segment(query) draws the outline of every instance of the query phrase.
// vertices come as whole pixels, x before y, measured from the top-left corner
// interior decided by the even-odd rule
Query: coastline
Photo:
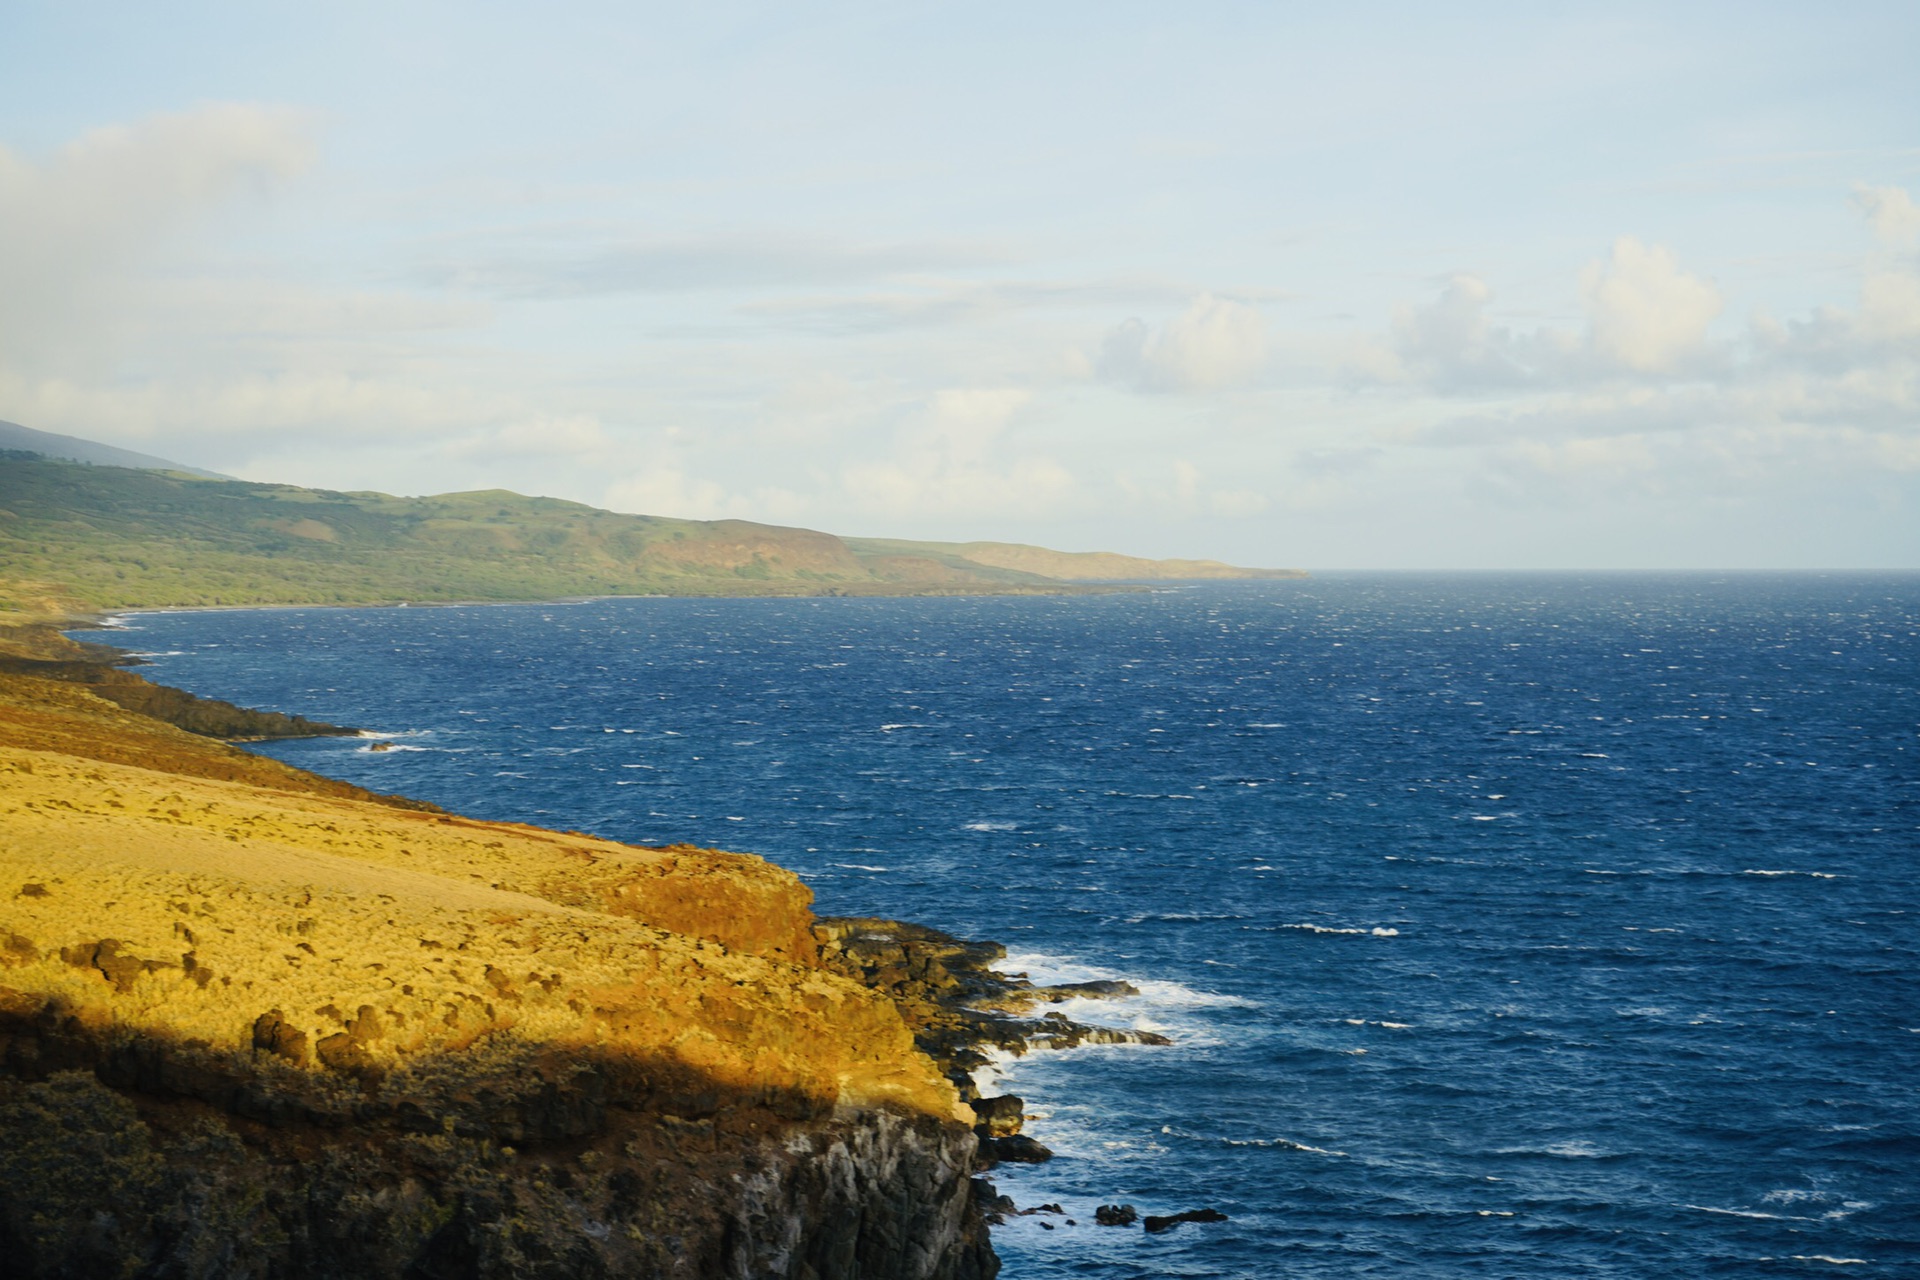
[[[81,891],[87,937],[67,937],[80,922],[63,900],[52,917],[46,898],[23,890],[0,916],[8,949],[0,964],[0,1106],[10,1138],[47,1108],[80,1108],[108,1125],[146,1134],[145,1146],[187,1182],[241,1178],[276,1186],[282,1199],[304,1187],[306,1194],[345,1194],[344,1187],[321,1186],[285,1162],[289,1139],[330,1148],[336,1141],[319,1135],[343,1131],[378,1150],[398,1151],[410,1132],[449,1126],[464,1142],[482,1147],[443,1164],[440,1183],[422,1182],[430,1199],[456,1182],[489,1179],[495,1204],[518,1203],[523,1216],[560,1241],[574,1229],[548,1214],[530,1214],[524,1197],[555,1169],[540,1153],[574,1148],[611,1125],[624,1127],[628,1165],[662,1171],[680,1161],[643,1132],[672,1134],[676,1123],[720,1123],[739,1140],[733,1154],[766,1173],[774,1156],[765,1141],[784,1131],[788,1148],[802,1141],[830,1164],[843,1149],[859,1184],[909,1207],[895,1230],[877,1245],[890,1261],[817,1258],[811,1272],[779,1270],[800,1258],[789,1249],[760,1254],[752,1265],[712,1253],[691,1270],[678,1266],[631,1274],[742,1275],[897,1275],[959,1280],[988,1277],[998,1271],[985,1228],[1015,1207],[978,1176],[999,1162],[1045,1160],[1046,1148],[1021,1131],[1025,1118],[1018,1098],[980,1098],[972,1074],[993,1053],[1013,1053],[1085,1043],[1158,1043],[1159,1036],[1070,1023],[1058,1015],[1030,1017],[1041,1005],[1089,995],[1126,995],[1129,990],[1044,989],[989,967],[1006,953],[997,943],[966,943],[918,926],[892,921],[815,918],[806,905],[812,896],[788,873],[747,855],[722,854],[683,846],[654,849],[589,842],[618,852],[592,852],[591,859],[653,857],[659,859],[644,888],[629,879],[609,890],[615,914],[663,923],[673,932],[646,945],[669,946],[671,937],[704,937],[722,950],[715,962],[763,954],[792,973],[767,989],[776,999],[786,983],[832,981],[866,993],[888,1016],[854,1039],[905,1037],[893,1050],[881,1051],[875,1065],[893,1061],[873,1083],[848,1094],[844,1069],[836,1101],[793,1093],[756,1069],[739,1078],[739,1101],[729,1102],[710,1085],[661,1089],[655,1067],[641,1070],[637,1095],[630,1056],[607,1057],[605,1024],[613,1022],[649,1037],[652,1016],[618,1015],[595,1000],[590,1020],[602,1023],[596,1047],[573,1036],[574,1046],[534,1073],[544,1094],[514,1104],[507,1119],[479,1114],[450,1094],[437,1103],[416,1095],[395,1112],[394,1083],[432,1060],[442,1063],[428,1071],[497,1080],[480,1093],[524,1094],[472,1054],[501,1033],[455,1026],[453,1040],[420,1041],[418,1058],[393,1057],[394,1024],[407,1016],[403,1010],[358,1003],[360,996],[318,1001],[322,1012],[359,1008],[335,1032],[322,1025],[301,1028],[301,1015],[281,998],[272,1009],[218,1017],[197,1037],[175,1012],[144,1023],[122,997],[141,996],[150,1004],[156,982],[200,995],[248,971],[229,957],[215,963],[204,939],[169,958],[154,922],[128,920],[117,902],[125,891]],[[103,700],[102,693],[133,688],[176,694],[193,707],[217,706],[238,717],[275,717],[278,713],[249,711],[157,686],[124,669],[131,655],[107,645],[73,640],[49,628],[107,630],[124,612],[35,624],[23,645],[20,628],[4,634],[11,652],[0,654],[0,764],[48,789],[46,800],[25,803],[35,820],[12,831],[46,836],[46,814],[59,805],[72,812],[53,826],[54,841],[71,838],[70,823],[113,817],[98,805],[81,813],[76,793],[57,784],[68,777],[89,796],[106,784],[109,795],[127,796],[155,774],[178,796],[195,795],[208,811],[258,802],[263,793],[275,815],[290,801],[270,798],[286,791],[312,793],[320,803],[347,806],[356,821],[366,822],[366,805],[394,818],[372,820],[375,835],[390,821],[450,823],[461,831],[499,832],[515,841],[577,839],[534,828],[465,819],[420,802],[376,794],[239,751],[225,743],[247,737],[358,733],[353,729],[279,717],[277,732],[251,735],[216,733],[153,714],[153,707]],[[15,853],[26,844],[21,883],[66,900],[106,863],[118,868],[108,882],[125,883],[125,836],[76,854],[49,854],[48,841],[15,841]],[[705,879],[715,873],[753,884],[771,877],[779,887],[772,919],[790,918],[797,926],[774,924],[771,933],[788,937],[768,953],[767,928],[749,939],[718,923],[711,907],[689,911],[688,902],[712,896]],[[835,1193],[788,1158],[782,1238],[820,1236],[821,1248],[838,1257],[848,1242],[835,1239],[836,1222],[851,1206],[833,1208]],[[184,1106],[239,1137],[221,1160],[191,1154],[178,1145],[178,1112]],[[36,715],[104,718],[83,751],[71,739],[49,744],[19,730],[27,703]],[[412,1245],[416,1259],[449,1250],[471,1254],[484,1224],[468,1216],[451,1244],[444,1225]],[[377,1158],[364,1176],[407,1184],[415,1154]],[[901,1051],[927,1065],[928,1077],[899,1095],[900,1083],[883,1083],[898,1072]],[[258,915],[271,918],[285,894],[250,883],[243,891]],[[784,1045],[807,1014],[781,1014],[753,1036],[770,1035]],[[659,1195],[691,1214],[682,1192],[709,1183],[694,1164],[680,1193],[662,1188]],[[476,990],[520,1004],[532,993],[515,983]],[[721,1214],[712,1226],[710,1244],[739,1234],[738,1219]],[[497,999],[484,1000],[483,1024],[515,1025]],[[514,1276],[542,1274],[503,1257],[489,1275]],[[191,887],[175,878],[170,889],[149,883],[147,894],[171,899]],[[706,1159],[723,1159],[728,1146],[715,1128]],[[550,910],[554,891],[537,891],[528,905]],[[220,838],[243,841],[260,827],[227,829]],[[141,821],[130,827],[146,841],[164,834]],[[174,1221],[169,1229],[190,1235],[209,1224]],[[175,922],[176,937],[193,944],[194,926]],[[298,936],[308,928],[293,920],[275,927]],[[255,1004],[274,998],[279,986],[270,981]],[[406,1234],[389,1214],[380,1230]],[[167,867],[143,866],[138,875],[170,874]],[[157,1249],[151,1238],[122,1247]],[[813,1077],[814,1068],[802,1067],[795,1081]],[[592,1082],[582,1087],[564,1082],[582,1076]],[[217,874],[232,876],[232,866],[219,863]],[[807,1053],[844,1052],[818,1045]],[[751,868],[747,882],[736,879],[741,868]],[[65,1157],[41,1152],[58,1167]],[[325,825],[330,831],[345,819],[332,817]],[[911,1099],[904,1109],[885,1098]],[[113,936],[99,939],[111,919]],[[611,1120],[625,1105],[627,1120]],[[322,1269],[294,1274],[342,1274]],[[388,1241],[401,1254],[410,1246]]]
[[[806,889],[794,876],[755,857],[680,846],[654,850],[514,824],[471,820],[306,773],[114,704],[70,676],[76,655],[41,632],[0,681],[0,1095],[0,1249],[20,1275],[169,1273],[210,1279],[242,1271],[312,1277],[462,1275],[883,1276],[975,1280],[997,1272],[974,1183],[973,1115],[913,1043],[895,1003],[822,966]]]

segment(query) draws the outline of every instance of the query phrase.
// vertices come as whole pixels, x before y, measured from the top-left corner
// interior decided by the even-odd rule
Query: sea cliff
[[[943,1069],[920,1048],[900,1000],[861,978],[795,876],[752,856],[686,847],[646,848],[512,824],[478,822],[293,770],[206,736],[299,731],[304,726],[232,718],[181,729],[193,707],[41,629],[14,629],[0,675],[0,1254],[19,1277],[889,1277],[970,1280],[996,1272],[976,1187],[977,1117]]]

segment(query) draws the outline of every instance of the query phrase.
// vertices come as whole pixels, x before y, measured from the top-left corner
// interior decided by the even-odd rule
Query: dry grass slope
[[[806,888],[791,874],[750,856],[684,847],[656,849],[403,807],[132,713],[77,685],[0,672],[0,1183],[0,1246],[25,1276],[266,1273],[306,1276],[823,1275],[981,1276],[994,1266],[967,1194],[972,1119],[886,998],[820,966]]]

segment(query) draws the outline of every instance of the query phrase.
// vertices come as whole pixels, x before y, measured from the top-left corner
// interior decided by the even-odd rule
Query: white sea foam
[[[885,872],[891,869],[887,867],[877,865],[834,863],[829,865],[844,869],[851,869],[872,872]]]
[[[1835,1265],[1871,1265],[1870,1260],[1855,1258],[1848,1258],[1825,1255],[1790,1255],[1792,1260],[1817,1262]]]
[[[1822,1219],[1803,1216],[1721,1208],[1691,1204],[1682,1204],[1683,1208],[1719,1215],[1759,1220],[1817,1222]]]
[[[1400,932],[1397,928],[1376,926],[1371,928],[1331,926],[1308,922],[1295,922],[1272,927],[1276,929],[1293,930],[1324,935],[1364,936],[1379,937],[1398,937]]]
[[[1090,981],[1128,981],[1140,992],[1136,997],[1069,1000],[1049,1009],[1061,1011],[1074,1020],[1110,1022],[1116,1014],[1135,1017],[1135,1029],[1160,1029],[1149,1021],[1155,1013],[1168,1014],[1204,1008],[1255,1008],[1258,1003],[1235,995],[1200,990],[1177,981],[1147,978],[1081,962],[1074,958],[1034,952],[1012,952],[995,967],[1007,974],[1023,973],[1038,987]]]
[[[1282,1137],[1241,1139],[1197,1134],[1163,1124],[1160,1133],[1191,1141],[1204,1142],[1238,1148],[1265,1148],[1345,1158],[1349,1153],[1303,1143]]]
[[[1812,878],[1824,878],[1828,879],[1839,878],[1836,874],[1812,871],[1755,869],[1746,869],[1739,874],[1766,877],[1806,876]]]
[[[1495,1154],[1508,1155],[1551,1156],[1568,1159],[1605,1159],[1611,1154],[1584,1140],[1569,1140],[1536,1147],[1519,1147],[1498,1149]]]
[[[1017,829],[1017,824],[1012,822],[996,821],[977,821],[962,824],[962,830],[981,831],[1012,831]]]

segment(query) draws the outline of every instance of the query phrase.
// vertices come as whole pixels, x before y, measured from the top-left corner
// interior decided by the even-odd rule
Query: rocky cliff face
[[[970,1181],[977,1145],[970,1111],[914,1040],[894,1000],[823,965],[804,885],[759,859],[704,849],[654,849],[397,807],[136,715],[76,685],[0,673],[0,1256],[19,1277],[775,1277],[973,1280],[996,1271]]]

